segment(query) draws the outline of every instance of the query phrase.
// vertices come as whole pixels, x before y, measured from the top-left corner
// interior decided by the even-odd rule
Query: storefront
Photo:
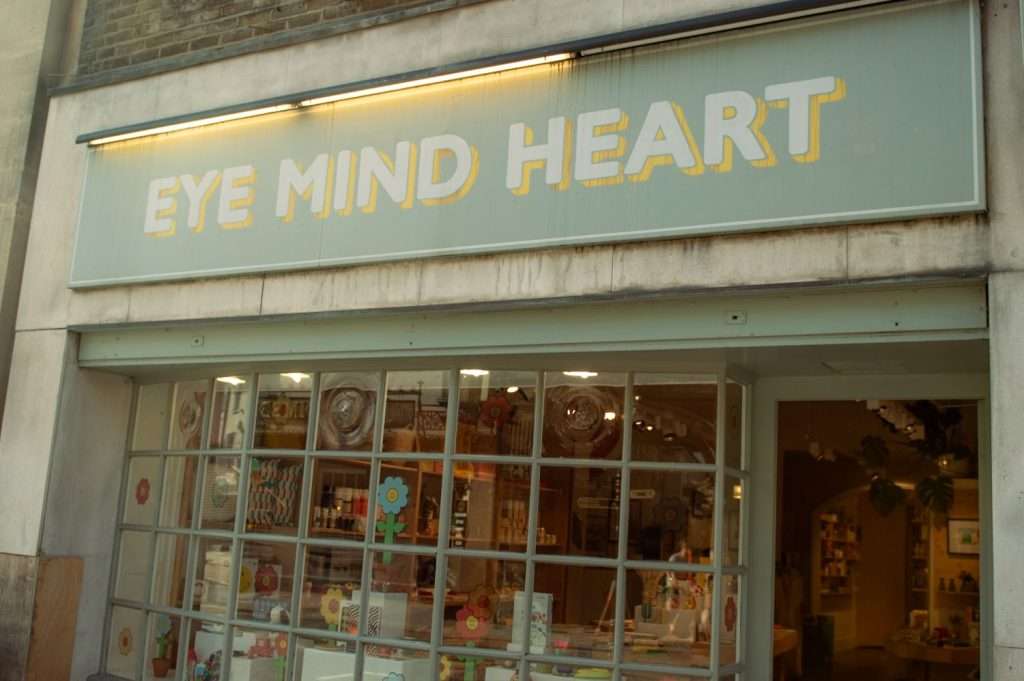
[[[905,475],[858,450],[855,483],[911,490],[920,477],[943,476],[957,446],[972,463],[942,507],[928,494],[906,502],[907,523],[927,512],[962,522],[928,544],[934,582],[907,558],[907,601],[898,608],[900,653],[936,678],[979,670],[983,679],[1013,679],[996,647],[1011,630],[993,596],[1000,581],[994,472],[1002,469],[991,435],[1008,388],[989,377],[1004,346],[990,335],[1011,296],[992,280],[990,217],[1020,202],[986,164],[986,140],[1009,134],[984,121],[982,27],[1004,26],[971,0],[940,0],[726,15],[567,35],[551,28],[509,40],[505,51],[435,46],[439,30],[471,31],[501,21],[496,4],[454,11],[446,20],[411,20],[403,39],[448,56],[440,61],[393,53],[370,69],[358,59],[368,51],[341,37],[56,98],[51,118],[11,386],[34,384],[54,407],[40,424],[23,405],[7,409],[16,444],[43,442],[53,455],[38,532],[44,553],[83,555],[87,568],[75,633],[75,667],[117,678],[427,681],[590,678],[642,681],[785,678],[809,660],[810,630],[783,622],[777,571],[787,551],[785,460],[804,442],[818,464],[822,443],[852,439],[824,417],[804,416],[794,437],[787,403],[835,403],[851,430],[859,413],[872,420],[855,436],[896,433],[909,451],[928,439],[923,404],[951,424],[946,447]],[[867,590],[848,581],[856,545],[867,551],[868,522],[832,499],[815,509],[813,612],[843,617],[844,602],[818,603]],[[344,53],[356,64],[341,86],[321,66]],[[957,597],[936,583],[945,560],[959,571]],[[929,656],[960,648],[951,672]],[[1008,49],[1010,32],[993,29],[990,50]],[[934,639],[954,615],[964,628]],[[74,239],[54,263],[47,248]],[[68,205],[45,204],[63,190]]]

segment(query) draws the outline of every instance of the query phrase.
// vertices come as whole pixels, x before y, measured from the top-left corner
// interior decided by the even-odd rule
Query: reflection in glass
[[[136,451],[161,450],[167,447],[168,439],[170,403],[172,387],[170,383],[141,385],[138,390],[131,450]]]
[[[170,428],[170,443],[169,448],[173,450],[200,449],[204,414],[210,383],[206,380],[175,383]]]
[[[631,473],[628,540],[629,538],[629,558],[647,560],[669,560],[691,563],[710,563],[713,541],[714,473],[633,469]]]
[[[124,505],[123,520],[126,524],[145,525],[152,525],[156,518],[156,497],[160,482],[161,470],[161,461],[159,457],[143,456],[145,457],[133,457],[129,460],[127,485],[125,489],[126,496]]]
[[[260,630],[243,627],[235,627],[233,633],[233,652],[230,675],[230,681],[250,681],[259,680],[275,681],[286,678],[289,649],[288,633]]]
[[[545,538],[545,544],[559,547],[566,554],[615,558],[618,554],[619,517],[621,474],[618,469],[543,466],[541,470],[541,503],[538,534]],[[544,527],[543,535],[539,528]]]
[[[186,528],[191,526],[193,510],[194,493],[200,458],[195,456],[170,456],[165,459],[164,472],[164,487],[161,499],[160,526]]]
[[[298,372],[261,374],[259,378],[259,391],[256,412],[256,422],[254,447],[269,449],[305,449],[307,439],[312,380],[310,374]]]
[[[385,409],[384,452],[415,452],[438,453],[444,452],[448,397],[447,372],[439,371],[418,372],[390,372],[387,377],[387,401]]]
[[[527,540],[530,486],[530,465],[484,464],[461,461],[455,463],[450,542],[451,547],[475,549],[525,551]]]
[[[710,663],[708,648],[711,631],[711,596],[712,582],[710,574],[653,570],[626,570],[627,602],[626,619],[633,622],[631,632],[625,622],[618,625],[627,627],[624,636],[624,662],[665,665],[672,667],[708,667]],[[661,645],[666,641],[671,641],[671,645]]]
[[[215,379],[210,434],[210,448],[239,449],[245,446],[248,419],[250,382],[248,377],[234,376],[225,376]]]
[[[714,377],[706,377],[669,374],[636,374],[634,380],[634,401],[632,459],[638,461],[662,461],[680,463],[714,463],[716,440],[717,384]]]
[[[233,530],[237,511],[240,476],[240,459],[236,456],[213,456],[206,459],[204,477],[203,478],[200,527],[204,529]]]
[[[361,540],[365,537],[369,500],[370,460],[357,460],[326,458],[319,458],[314,460],[310,507],[309,536],[353,540]]]
[[[109,628],[110,636],[107,646],[106,671],[110,674],[126,678],[135,678],[139,657],[144,654],[145,642],[144,621],[144,613],[140,610],[114,606],[111,612]]]
[[[151,566],[153,539],[153,535],[149,532],[142,532],[126,530],[121,533],[117,576],[114,597],[119,599],[142,603],[145,599]]]
[[[622,444],[622,421],[625,375],[584,371],[551,372],[546,375],[543,438],[543,456],[550,457],[605,459],[620,459]]]
[[[306,548],[304,582],[301,601],[300,626],[309,629],[323,629],[343,633],[356,634],[358,630],[358,603],[353,600],[353,593],[358,591],[361,582],[363,553],[362,549],[310,546]]]
[[[189,539],[187,535],[167,534],[158,534],[156,548],[155,567],[151,592],[151,600],[155,605],[180,609],[184,607],[185,590],[187,581],[187,568]]]
[[[236,613],[239,618],[287,625],[290,620],[291,596],[295,564],[295,545],[275,542],[244,541],[242,549]]]
[[[365,635],[377,638],[408,639],[429,642],[431,637],[436,562],[434,556],[376,552],[372,556],[372,581],[369,599]],[[359,601],[362,593],[357,589],[352,595],[353,601]]]
[[[453,607],[445,607],[443,645],[506,650],[514,641],[513,626],[526,627],[525,621],[515,624],[515,601],[517,592],[525,607],[524,589],[526,569],[525,563],[501,560],[490,560],[452,556],[448,562],[446,606],[451,603]]]
[[[252,532],[297,535],[299,511],[303,481],[304,459],[296,457],[254,457],[250,460],[249,481],[247,489],[246,532]]]
[[[329,373],[321,375],[319,413],[317,432],[317,448],[322,450],[341,451],[369,451],[374,445],[374,426],[379,378],[378,373]]]
[[[536,374],[529,372],[513,372],[466,369],[460,373],[459,421],[456,448],[456,453],[499,454],[522,456],[531,456],[536,394]]]
[[[180,641],[181,625],[181,617],[158,613],[150,613],[148,619],[145,660],[148,668],[144,674],[144,679],[159,678],[175,678]]]
[[[550,626],[537,625],[537,631],[531,631],[531,647],[538,647],[546,637],[555,654],[611,661],[612,654],[616,572],[612,568],[547,564],[538,564],[535,569],[534,618],[542,621],[544,609],[537,602],[549,596],[552,600]]]
[[[210,538],[198,538],[195,565],[195,576],[192,609],[210,616],[223,617],[227,614],[228,598],[233,565],[232,552],[233,544],[231,540]]]

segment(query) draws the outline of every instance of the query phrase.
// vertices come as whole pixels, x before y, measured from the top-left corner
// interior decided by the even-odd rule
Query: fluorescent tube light
[[[215,380],[218,382],[225,383],[235,387],[246,383],[245,380],[237,376],[227,376],[225,377],[219,377]]]
[[[574,57],[574,53],[566,52],[528,59],[482,67],[406,81],[317,97],[301,101],[301,106],[306,107],[348,100],[446,82],[467,78],[569,60]]]
[[[116,142],[190,129],[231,121],[280,112],[297,108],[295,104],[289,103],[230,113],[138,130],[95,139],[88,142],[89,146],[99,146]]]
[[[286,373],[281,373],[281,376],[288,378],[293,381],[296,385],[300,384],[304,380],[310,378],[310,375],[306,373],[296,372],[290,372]]]
[[[461,375],[473,377],[482,377],[487,375],[490,373],[488,370],[478,369],[463,369],[459,371]]]
[[[598,372],[586,371],[562,371],[563,375],[577,378],[586,379],[598,376]]]

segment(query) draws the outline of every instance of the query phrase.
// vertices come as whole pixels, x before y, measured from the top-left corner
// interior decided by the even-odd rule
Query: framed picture
[[[978,520],[956,519],[949,519],[948,524],[948,552],[952,554],[965,554],[976,555],[980,554],[980,528]]]

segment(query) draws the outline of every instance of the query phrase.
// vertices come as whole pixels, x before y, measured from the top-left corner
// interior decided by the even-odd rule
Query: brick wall
[[[346,25],[358,26],[354,20],[390,12],[400,19],[402,9],[426,5],[426,0],[88,0],[81,44],[78,71],[78,78],[136,70],[141,66],[182,65],[185,57],[189,63],[241,53],[264,46],[278,45],[292,36],[298,39],[320,37]],[[460,2],[444,3],[432,2],[432,6],[456,5]]]

